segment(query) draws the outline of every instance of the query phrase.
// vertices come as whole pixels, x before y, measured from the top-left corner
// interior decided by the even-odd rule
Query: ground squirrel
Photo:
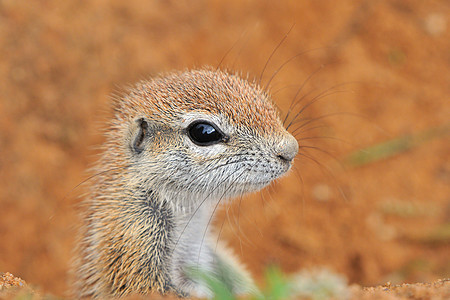
[[[106,297],[127,295],[131,293],[172,292],[180,296],[212,297],[211,291],[204,285],[188,276],[191,268],[199,268],[222,280],[236,293],[245,293],[252,289],[253,284],[249,276],[224,247],[218,247],[209,225],[217,204],[233,197],[259,190],[288,171],[298,151],[298,144],[295,138],[285,130],[268,94],[255,83],[250,83],[236,75],[210,69],[204,69],[172,73],[139,83],[114,102],[115,116],[107,130],[107,139],[103,147],[104,153],[96,164],[93,188],[85,203],[87,207],[82,226],[82,236],[74,270],[75,277],[74,290],[76,297]]]

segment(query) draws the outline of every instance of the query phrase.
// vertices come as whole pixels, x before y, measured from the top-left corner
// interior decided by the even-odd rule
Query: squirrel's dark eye
[[[207,121],[196,121],[190,125],[187,130],[188,135],[192,141],[196,144],[200,146],[206,146],[214,144],[221,142],[225,140],[224,134],[213,124]]]

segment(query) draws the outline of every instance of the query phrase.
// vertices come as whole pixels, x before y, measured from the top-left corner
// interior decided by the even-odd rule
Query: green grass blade
[[[343,161],[347,166],[354,167],[358,167],[394,156],[409,150],[422,144],[434,138],[445,136],[450,134],[450,124],[443,125],[445,126],[430,129],[415,135],[407,135],[360,150],[356,151],[345,157]]]

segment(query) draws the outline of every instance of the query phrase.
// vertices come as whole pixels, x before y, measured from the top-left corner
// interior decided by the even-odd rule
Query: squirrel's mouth
[[[277,170],[272,170],[268,171],[262,170],[248,170],[250,174],[245,174],[245,176],[239,176],[236,178],[231,178],[222,184],[227,187],[231,190],[237,190],[241,191],[240,194],[244,194],[248,192],[254,192],[264,188],[272,183],[273,181],[285,176],[288,173],[292,166],[292,164],[288,165],[290,166],[286,166]]]
[[[235,196],[244,195],[248,193],[255,192],[260,190],[271,184],[273,181],[273,179],[267,180],[269,179],[264,179],[266,180],[261,180],[251,181],[236,183],[233,190],[236,191],[236,195],[232,195]]]

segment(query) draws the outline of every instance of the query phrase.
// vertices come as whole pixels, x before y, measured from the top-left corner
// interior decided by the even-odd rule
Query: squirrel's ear
[[[136,153],[140,153],[144,150],[145,146],[145,141],[149,134],[149,127],[148,122],[143,118],[141,118],[137,120],[137,130],[135,131],[134,138],[132,141],[132,150]]]

